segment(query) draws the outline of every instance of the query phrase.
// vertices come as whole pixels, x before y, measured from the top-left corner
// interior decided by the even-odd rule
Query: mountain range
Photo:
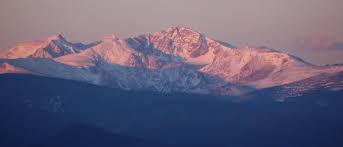
[[[18,44],[12,48],[0,51],[0,73],[21,73],[86,82],[92,84],[126,90],[145,91],[153,91],[163,93],[186,93],[216,95],[244,96],[254,92],[273,88],[284,96],[275,98],[281,101],[285,98],[318,88],[322,88],[332,91],[338,91],[343,89],[343,65],[332,65],[320,66],[309,63],[298,57],[282,52],[264,47],[258,48],[247,47],[240,48],[230,44],[207,37],[203,34],[186,27],[172,27],[162,31],[122,39],[113,35],[107,36],[98,41],[88,44],[70,42],[61,35],[54,35],[45,40],[34,41]]]

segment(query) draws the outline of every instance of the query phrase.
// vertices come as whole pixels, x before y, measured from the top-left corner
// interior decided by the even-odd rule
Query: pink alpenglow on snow
[[[165,30],[149,34],[140,35],[123,39],[119,38],[114,35],[106,36],[102,40],[86,45],[79,43],[72,43],[68,41],[60,35],[53,36],[45,40],[19,44],[13,48],[1,52],[0,67],[1,73],[25,72],[53,77],[89,82],[94,84],[120,88],[130,90],[138,90],[149,89],[161,92],[181,92],[207,94],[239,95],[248,92],[259,89],[292,83],[322,74],[334,74],[343,71],[343,66],[338,65],[334,66],[318,66],[307,62],[298,57],[282,52],[266,48],[237,48],[230,44],[217,41],[187,27],[172,27]]]

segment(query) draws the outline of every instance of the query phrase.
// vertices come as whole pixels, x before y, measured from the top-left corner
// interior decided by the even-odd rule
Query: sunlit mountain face
[[[46,39],[18,44],[12,48],[0,51],[0,112],[2,120],[0,124],[0,146],[71,146],[75,147],[82,146],[147,146],[151,147],[170,146],[180,147],[203,146],[267,147],[271,146],[286,147],[322,146],[337,147],[343,146],[343,111],[341,105],[343,101],[343,64],[321,66],[309,63],[296,56],[264,47],[258,48],[242,48],[211,38],[188,27],[171,27],[158,32],[125,38],[119,38],[114,35],[106,36],[102,39],[89,44],[75,43],[69,41],[61,35],[55,35]]]

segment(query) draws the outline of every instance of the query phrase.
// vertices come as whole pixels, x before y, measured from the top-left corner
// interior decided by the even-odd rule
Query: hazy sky
[[[188,26],[215,39],[225,41],[238,46],[265,46],[297,55],[308,61],[319,64],[338,63],[343,63],[343,0],[0,0],[0,49],[5,49],[11,47],[20,42],[47,38],[53,34],[61,33],[68,39],[72,41],[91,41],[100,40],[104,35],[115,34],[120,37],[128,37],[134,35],[163,30],[171,26]]]

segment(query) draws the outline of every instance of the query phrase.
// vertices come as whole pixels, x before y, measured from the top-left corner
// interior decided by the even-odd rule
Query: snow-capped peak
[[[7,50],[2,51],[0,54],[0,58],[14,59],[19,58],[25,58],[29,57],[36,58],[54,58],[69,54],[78,53],[82,51],[82,50],[87,46],[79,43],[75,44],[74,44],[68,41],[60,34],[56,34],[51,36],[44,40],[33,41],[25,43],[21,43],[14,47]]]
[[[181,26],[172,26],[174,27],[170,27],[163,31],[161,32],[174,33],[179,33],[183,31],[186,31],[197,34],[201,34],[199,32],[194,30],[189,27]]]
[[[48,38],[47,40],[49,41],[60,40],[66,41],[66,39],[60,34],[55,34],[49,37]]]
[[[114,41],[112,40],[118,40],[119,39],[116,35],[112,34],[110,35],[104,36],[102,40],[103,41],[112,41],[110,40]]]

